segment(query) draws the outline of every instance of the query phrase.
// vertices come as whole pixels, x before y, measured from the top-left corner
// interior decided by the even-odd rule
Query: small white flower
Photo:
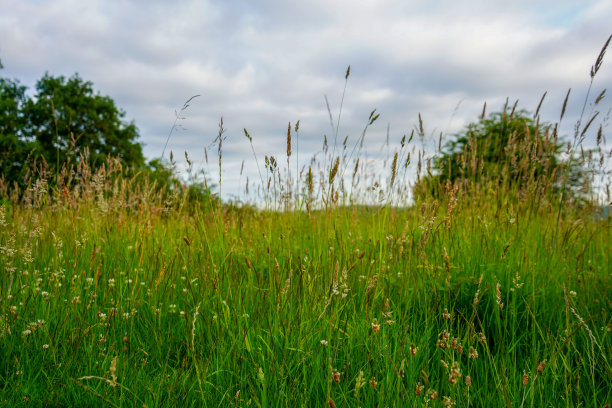
[[[48,349],[49,347],[49,345],[47,344],[43,344],[43,349]]]
[[[328,345],[328,341],[324,339],[323,339],[320,341],[321,345],[326,346]]]

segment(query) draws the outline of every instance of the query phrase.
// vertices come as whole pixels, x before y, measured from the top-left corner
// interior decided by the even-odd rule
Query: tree
[[[123,120],[125,112],[117,108],[110,97],[94,93],[91,82],[84,81],[77,74],[67,80],[64,76],[53,77],[46,74],[36,84],[37,93],[34,98],[28,100],[25,105],[24,114],[27,120],[25,130],[27,134],[33,136],[39,144],[47,162],[59,165],[77,158],[79,154],[84,155],[91,165],[96,166],[104,162],[107,156],[119,157],[124,165],[135,168],[145,165],[141,146],[136,141],[139,135],[134,122],[127,123]]]
[[[3,78],[0,78],[0,167],[5,178],[10,181],[22,179],[23,173],[29,158],[37,151],[37,144],[25,136],[23,132],[26,121],[22,110],[26,100],[26,87],[19,84],[19,82]]]
[[[5,182],[22,181],[22,176],[32,162],[43,157],[53,171],[57,171],[67,164],[73,164],[84,158],[91,166],[96,167],[105,162],[107,156],[119,157],[124,166],[131,169],[144,168],[145,162],[141,145],[136,141],[139,136],[137,128],[134,123],[124,121],[125,112],[116,107],[115,102],[109,97],[94,92],[92,83],[82,79],[76,74],[67,80],[64,76],[54,77],[46,74],[36,83],[36,92],[32,97],[28,97],[26,88],[14,80],[0,78],[0,162]]]
[[[528,189],[541,193],[558,191],[562,165],[566,164],[560,158],[560,154],[563,150],[563,143],[558,139],[556,127],[532,119],[528,112],[511,110],[506,106],[503,111],[480,118],[478,122],[472,123],[463,131],[455,135],[432,161],[434,171],[419,179],[413,190],[415,198],[420,199],[430,196],[439,197],[444,196],[448,183],[455,184],[460,181],[473,187],[482,187],[505,192],[519,192]],[[579,185],[583,176],[580,165],[576,164],[570,171],[570,178],[574,186]]]

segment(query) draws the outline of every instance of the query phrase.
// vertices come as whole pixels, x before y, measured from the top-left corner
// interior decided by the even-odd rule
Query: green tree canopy
[[[84,80],[76,74],[68,79],[63,76],[55,77],[46,74],[37,82],[35,94],[31,98],[26,94],[27,89],[15,80],[0,78],[0,139],[2,174],[7,182],[20,181],[27,166],[42,157],[52,169],[57,169],[66,164],[78,162],[82,156],[94,167],[102,164],[108,156],[119,157],[123,165],[129,168],[140,168],[146,165],[141,146],[137,141],[139,134],[135,124],[124,120],[125,112],[116,107],[112,98],[94,92],[92,83]]]
[[[37,155],[38,150],[36,142],[29,138],[24,133],[24,129],[26,125],[26,119],[23,110],[26,100],[26,87],[19,84],[19,82],[4,78],[0,78],[0,167],[2,171],[2,175],[8,182],[22,180],[28,162],[30,162],[32,157]]]
[[[511,110],[506,107],[503,111],[484,116],[453,137],[431,161],[433,170],[416,182],[413,192],[417,200],[429,196],[439,197],[445,194],[447,183],[455,184],[459,181],[470,186],[492,189],[497,192],[519,192],[529,188],[540,193],[545,192],[558,191],[561,174],[561,166],[566,165],[560,157],[564,145],[557,137],[557,129],[552,125],[540,123],[524,110],[519,111]],[[582,174],[577,161],[570,173],[570,187],[578,185]]]

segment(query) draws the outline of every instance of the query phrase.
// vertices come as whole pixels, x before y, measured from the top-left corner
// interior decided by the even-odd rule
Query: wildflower
[[[444,360],[440,360],[441,365],[446,369],[448,369],[449,368],[448,363],[447,364]]]
[[[436,400],[438,397],[438,393],[436,390],[432,389],[429,389],[427,393],[427,398],[430,400]]]
[[[107,315],[104,313],[99,312],[98,315],[99,318],[101,322],[105,322],[107,318]]]
[[[528,386],[529,379],[529,375],[524,371],[522,377],[522,383],[524,387]]]
[[[478,357],[478,353],[476,349],[474,347],[470,346],[469,355],[469,357],[473,359],[477,359]]]
[[[326,346],[328,345],[328,341],[324,339],[323,338],[320,342],[321,345]]]
[[[446,348],[450,345],[448,345],[448,341],[450,336],[448,332],[445,330],[439,334],[438,339],[436,345],[436,347],[441,348]]]
[[[380,326],[376,318],[375,317],[371,324],[372,330],[375,334],[376,333],[380,330]]]
[[[479,342],[484,344],[485,342],[486,344],[486,337],[484,333],[485,332],[480,332],[478,335],[478,340]]]
[[[328,404],[330,408],[336,408],[336,406],[332,398],[330,397],[328,400]]]
[[[447,308],[445,308],[442,317],[446,320],[450,319],[451,316],[450,313],[449,313]]]
[[[418,347],[417,347],[413,344],[412,343],[409,350],[412,357],[415,357],[418,351]]]
[[[472,384],[471,376],[469,375],[468,374],[465,378],[465,383],[467,387],[470,387]]]
[[[376,378],[374,377],[372,377],[369,382],[370,387],[372,388],[376,388],[377,384]]]
[[[333,369],[332,372],[332,378],[335,383],[339,383],[340,382],[340,378],[341,374],[337,369]]]
[[[546,364],[546,360],[544,360],[540,362],[537,368],[538,373],[542,373],[544,369]]]
[[[31,334],[33,332],[29,329],[27,329],[23,331],[22,334],[25,337]]]
[[[443,399],[443,405],[445,408],[449,408],[455,405],[455,403],[450,397],[446,396],[444,396]]]
[[[424,388],[424,387],[421,383],[417,383],[415,389],[415,395],[420,396],[422,392]]]
[[[48,349],[49,347],[49,345],[47,344],[43,344],[43,349]]]
[[[461,370],[459,366],[459,362],[458,361],[454,361],[451,367],[450,374],[450,375],[455,378],[458,378],[462,376]]]
[[[108,286],[110,287],[114,287],[115,285],[115,279],[112,278],[108,280]]]

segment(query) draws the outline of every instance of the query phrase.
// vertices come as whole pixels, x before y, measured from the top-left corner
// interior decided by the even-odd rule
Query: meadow
[[[259,206],[224,203],[212,198],[193,200],[189,189],[164,189],[143,175],[129,173],[116,158],[93,170],[83,161],[61,173],[48,174],[43,167],[34,171],[26,190],[0,184],[0,406],[272,407],[356,406],[479,407],[609,407],[612,400],[612,321],[611,310],[612,217],[602,215],[602,189],[610,180],[602,128],[590,127],[598,146],[582,165],[590,169],[591,184],[574,191],[567,181],[572,167],[560,160],[549,177],[538,177],[538,142],[558,137],[553,127],[539,138],[510,138],[504,150],[518,152],[491,174],[473,143],[463,157],[464,178],[425,187],[418,195],[407,171],[417,172],[419,179],[440,180],[429,175],[444,173],[422,151],[411,155],[414,138],[403,138],[374,180],[369,178],[359,139],[329,142],[320,163],[295,170],[296,126],[288,126],[286,158],[264,157]],[[586,117],[569,143],[567,154],[578,162],[590,122]],[[218,156],[222,167],[222,134],[220,130]],[[518,169],[521,183],[508,176]],[[373,111],[366,124],[370,125],[378,118]],[[512,116],[515,110],[507,105],[502,111]]]

